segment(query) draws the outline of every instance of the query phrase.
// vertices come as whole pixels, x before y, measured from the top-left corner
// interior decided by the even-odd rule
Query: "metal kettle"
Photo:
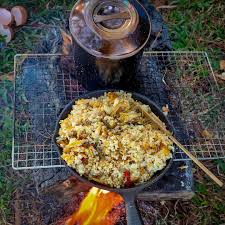
[[[83,64],[83,70],[87,70],[87,62],[83,62],[87,60],[92,63],[88,63],[89,67],[95,67],[93,72],[99,75],[104,84],[112,82],[118,81],[125,71],[120,69],[123,67],[125,59],[130,59],[138,53],[145,45],[150,37],[151,25],[149,16],[144,7],[136,0],[79,0],[74,6],[71,12],[69,21],[70,31],[74,40],[74,54],[78,64]],[[76,55],[81,55],[76,52],[79,51],[84,51],[81,57],[76,58]],[[83,56],[86,59],[82,59]]]

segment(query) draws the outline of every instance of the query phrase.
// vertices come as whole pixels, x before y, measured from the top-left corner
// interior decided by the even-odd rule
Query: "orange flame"
[[[111,225],[115,224],[116,220],[115,218],[111,217],[108,216],[111,210],[118,205],[123,201],[123,198],[118,194],[111,192],[110,192],[93,187],[82,202],[78,211],[73,214],[66,222],[65,225]]]

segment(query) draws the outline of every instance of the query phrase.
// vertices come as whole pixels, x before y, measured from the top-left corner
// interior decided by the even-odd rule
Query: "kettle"
[[[149,40],[151,29],[151,25],[149,15],[143,6],[136,0],[78,0],[71,11],[69,22],[70,31],[73,37],[74,42],[73,46],[74,58],[76,69],[76,76],[84,82],[84,78],[86,81],[95,80],[94,90],[98,85],[103,86],[112,83],[116,83],[120,81],[121,77],[127,74],[129,69],[129,64],[134,67],[136,56],[146,44]],[[90,84],[86,89],[90,89]]]

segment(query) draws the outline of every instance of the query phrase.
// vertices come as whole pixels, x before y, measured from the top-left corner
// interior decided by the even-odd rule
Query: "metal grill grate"
[[[61,110],[68,102],[86,91],[80,84],[60,67],[60,61],[72,60],[71,56],[67,56],[52,54],[37,54],[33,55],[17,55],[15,58],[15,98],[14,127],[14,136],[12,154],[13,168],[18,169],[59,167],[63,167],[56,149],[52,142],[52,135],[54,130],[55,122]],[[225,100],[214,79],[214,75],[206,53],[202,52],[145,52],[143,58],[151,59],[156,61],[158,69],[164,76],[163,81],[165,85],[168,97],[173,107],[176,111],[180,118],[179,122],[172,113],[168,115],[176,130],[184,129],[188,136],[189,142],[184,144],[188,149],[192,150],[193,154],[200,159],[210,159],[225,158],[225,124],[223,117],[225,110]],[[188,160],[184,154],[177,149],[175,160]],[[147,62],[142,59],[143,63]]]
[[[157,61],[158,68],[163,75],[164,73],[164,82],[167,89],[168,98],[181,119],[183,127],[188,135],[188,143],[183,143],[187,148],[191,150],[196,157],[202,160],[207,159],[212,159],[225,158],[225,122],[223,118],[225,113],[225,101],[224,96],[225,92],[219,89],[206,52],[144,52],[145,57],[152,58]],[[178,161],[183,159],[184,154],[178,150],[176,155]],[[174,127],[179,128],[179,124],[176,124],[177,121],[172,118],[170,118],[172,122],[175,122]]]

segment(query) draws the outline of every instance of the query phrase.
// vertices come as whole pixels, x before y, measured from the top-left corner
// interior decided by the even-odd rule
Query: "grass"
[[[178,7],[169,11],[163,13],[164,17],[168,24],[173,47],[176,50],[204,51],[208,52],[214,71],[219,73],[219,64],[220,60],[225,58],[225,13],[225,5],[223,0],[192,0],[194,1],[185,0],[169,1],[168,4],[173,3]],[[196,194],[189,205],[189,215],[194,215],[195,219],[193,224],[215,224],[217,225],[225,223],[225,196],[223,191],[210,181],[203,177],[202,173],[197,169],[198,173],[195,173],[195,186]],[[225,174],[225,160],[216,160],[212,168],[217,174],[217,168],[219,169],[220,173]],[[207,71],[199,70],[197,67],[199,79],[208,76]],[[176,224],[173,219],[172,218],[171,223]],[[225,89],[224,85],[220,88]]]
[[[223,0],[195,0],[191,1],[187,0],[179,0],[175,1],[170,1],[178,7],[166,14],[166,19],[169,24],[170,37],[172,41],[174,50],[194,50],[207,51],[211,57],[213,69],[219,69],[219,60],[222,54],[224,56],[225,44],[225,39],[224,41],[225,33],[225,18],[224,14],[225,6]]]
[[[12,211],[9,206],[14,191],[17,187],[18,183],[14,178],[12,169],[10,167],[11,159],[12,113],[12,100],[13,84],[9,77],[13,70],[13,58],[16,53],[32,52],[33,48],[45,33],[49,25],[60,25],[64,27],[66,23],[66,16],[75,2],[67,0],[42,0],[38,1],[34,0],[1,0],[1,7],[5,7],[9,8],[15,5],[24,5],[29,11],[29,21],[25,26],[16,30],[15,39],[9,43],[6,47],[1,48],[4,42],[3,37],[0,37],[0,136],[0,224],[13,223],[12,216]],[[162,11],[164,17],[167,23],[174,50],[197,50],[206,51],[209,53],[212,64],[215,71],[219,71],[219,62],[225,55],[225,14],[224,16],[225,8],[224,0],[169,0],[164,4],[175,4],[176,8]],[[187,208],[186,214],[183,212],[176,213],[172,211],[167,220],[167,224],[185,224],[181,221],[193,216],[195,224],[207,225],[208,224],[220,224],[225,223],[225,208],[224,193],[219,189],[210,181],[197,169],[195,173],[196,185],[195,183],[196,194],[192,201],[184,204]],[[221,174],[225,174],[225,165],[224,160],[218,160],[209,164],[216,174],[218,168]],[[208,76],[208,72],[199,70],[199,78]],[[170,207],[174,207],[174,203],[168,203]]]
[[[10,170],[11,164],[11,154],[12,120],[12,100],[11,96],[12,90],[12,85],[10,81],[5,81],[1,83],[0,84],[0,106],[1,104],[0,111],[0,166],[0,212],[1,218],[5,218],[9,217],[11,215],[11,211],[8,205],[11,199],[11,195],[13,191],[13,182],[9,177]],[[1,223],[1,219],[0,220],[0,225]]]
[[[16,29],[15,37],[5,48],[1,48],[4,44],[4,37],[0,36],[0,108],[0,224],[7,224],[8,222],[12,222],[13,215],[10,207],[10,203],[14,191],[21,183],[16,182],[16,178],[14,173],[11,168],[11,160],[12,122],[12,110],[13,112],[12,104],[13,82],[9,80],[9,75],[13,73],[13,59],[15,54],[31,52],[33,48],[40,40],[48,28],[48,25],[53,25],[59,24],[64,27],[67,10],[72,7],[71,1],[51,1],[48,6],[49,1],[29,1],[22,1],[18,0],[14,1],[4,0],[1,3],[1,7],[9,8],[16,5],[23,5],[29,10],[29,20],[25,27]]]

